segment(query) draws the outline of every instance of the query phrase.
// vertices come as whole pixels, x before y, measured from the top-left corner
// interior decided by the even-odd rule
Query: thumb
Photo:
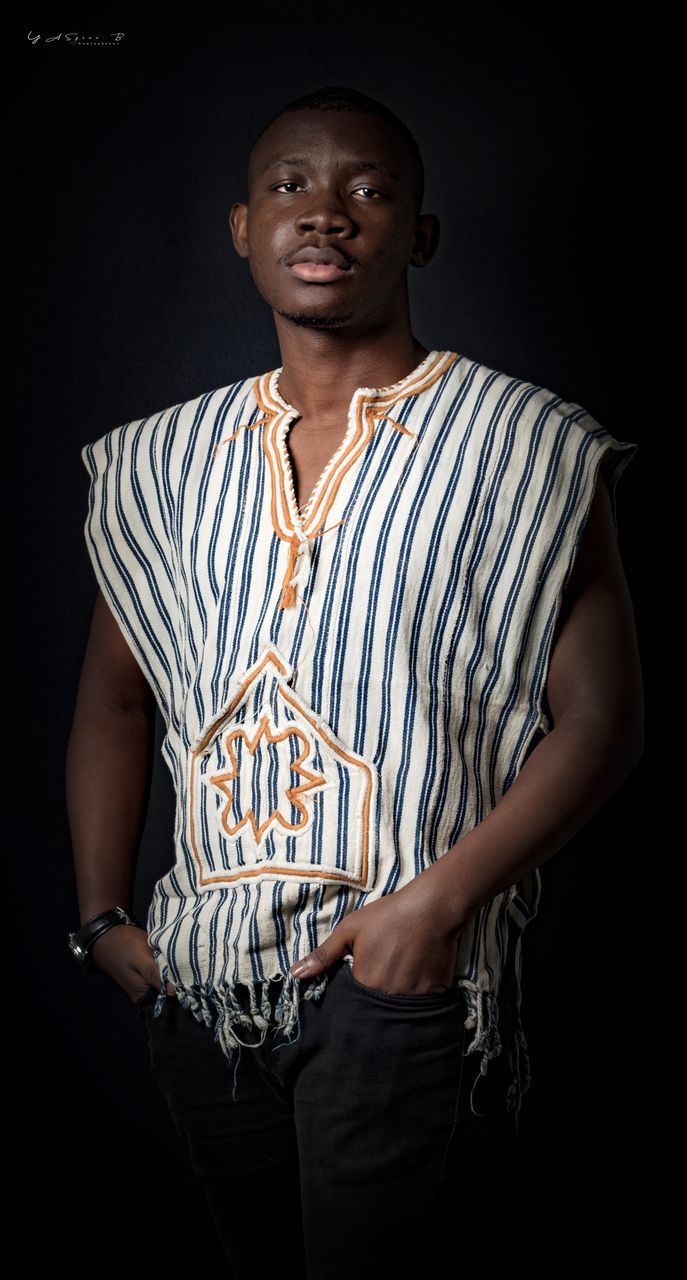
[[[337,959],[341,957],[351,950],[348,938],[340,926],[331,933],[325,942],[289,967],[289,972],[299,978],[307,977],[324,972]]]

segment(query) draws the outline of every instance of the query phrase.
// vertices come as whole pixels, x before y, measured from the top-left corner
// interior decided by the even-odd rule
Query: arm
[[[155,711],[153,694],[100,590],[98,590],[82,667],[66,757],[66,800],[71,833],[81,924],[111,906],[131,904],[136,859],[147,808],[152,771]],[[159,973],[145,930],[118,924],[97,940],[91,954],[95,962],[135,1000],[150,986],[160,987]]]
[[[419,878],[443,905],[442,910],[453,926],[460,928],[483,904],[555,855],[589,821],[637,765],[643,750],[643,687],[632,603],[619,554],[608,489],[600,478],[561,611],[550,660],[546,692],[554,726],[526,760],[513,784],[491,813]]]
[[[510,788],[484,820],[403,888],[346,916],[322,946],[305,959],[308,967],[297,976],[309,976],[327,967],[336,957],[354,949],[356,971],[365,984],[382,990],[413,993],[419,980],[428,991],[447,986],[452,977],[458,936],[473,914],[489,900],[555,855],[589,820],[636,766],[643,750],[643,688],[632,604],[618,549],[609,492],[603,481],[597,487],[559,618],[550,659],[546,692],[554,726],[527,758]]]

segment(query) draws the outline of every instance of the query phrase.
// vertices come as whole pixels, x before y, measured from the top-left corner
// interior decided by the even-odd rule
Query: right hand
[[[128,996],[135,1005],[152,987],[159,992],[161,988],[160,972],[148,940],[146,930],[135,925],[121,924],[109,928],[91,947],[90,954],[94,963],[116,983]],[[166,993],[170,996],[176,996],[172,983],[166,982]]]

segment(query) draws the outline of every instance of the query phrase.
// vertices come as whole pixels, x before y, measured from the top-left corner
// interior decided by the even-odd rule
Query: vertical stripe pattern
[[[615,439],[579,405],[450,351],[431,351],[414,371],[388,388],[358,388],[350,401],[345,437],[321,474],[303,512],[297,507],[286,435],[299,413],[280,396],[278,368],[110,430],[81,451],[91,481],[84,535],[97,581],[156,698],[166,728],[162,749],[176,792],[175,865],[156,884],[146,924],[162,976],[161,1007],[167,980],[198,1019],[210,1025],[229,1059],[249,1031],[262,1040],[276,1022],[287,1036],[297,1027],[300,999],[320,996],[328,976],[299,983],[288,966],[322,942],[345,914],[402,887],[482,821],[512,784],[538,734],[551,730],[542,706],[554,630],[601,469],[608,483],[614,510],[616,481],[639,446]],[[488,902],[461,933],[455,979],[465,992],[470,1052],[479,1053],[482,1073],[500,1052],[498,995],[507,966],[514,970],[518,1014],[509,1066],[509,1104],[517,1115],[531,1076],[520,1011],[522,934],[539,907],[541,876],[535,871]],[[282,984],[274,1015],[267,994],[271,981]]]

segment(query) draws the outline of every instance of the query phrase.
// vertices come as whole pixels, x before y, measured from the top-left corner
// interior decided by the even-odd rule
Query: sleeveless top
[[[538,736],[551,728],[543,707],[551,640],[601,467],[608,482],[616,525],[615,484],[639,445],[617,440],[579,405],[452,351],[432,350],[412,372],[387,388],[358,387],[350,402],[345,436],[320,476],[303,512],[297,508],[286,435],[299,412],[280,395],[278,367],[110,430],[80,451],[91,481],[84,534],[96,579],[155,696],[166,730],[161,749],[175,787],[174,864],[155,886],[147,920],[148,939],[161,972],[160,1013],[170,981],[181,1003],[210,1028],[226,1055],[279,1031],[291,1039],[298,1029],[300,1000],[321,996],[329,974],[298,980],[288,966],[323,942],[345,914],[404,886],[487,816],[509,788]],[[514,997],[514,1029],[508,1049],[507,1105],[517,1116],[532,1076],[521,1014],[521,935],[539,907],[541,880],[538,869],[490,900],[460,932],[455,980],[466,996],[461,1012],[482,1076],[504,1048],[499,1032],[499,994],[508,968]]]

